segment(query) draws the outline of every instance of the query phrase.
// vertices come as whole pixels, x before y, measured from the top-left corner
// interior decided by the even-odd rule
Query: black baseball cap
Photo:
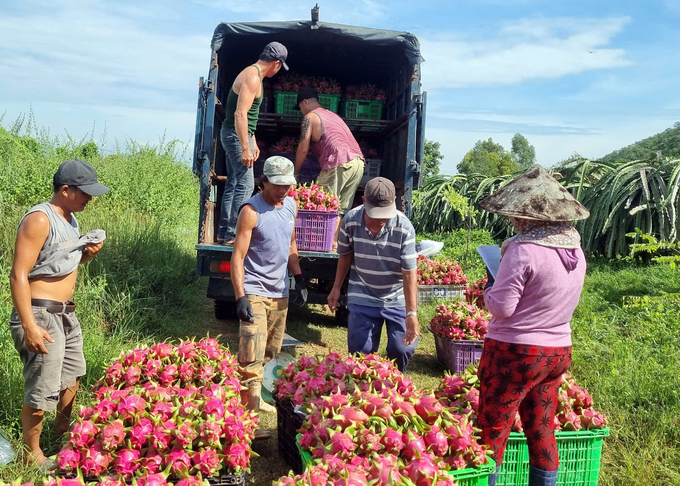
[[[288,72],[289,68],[286,63],[288,52],[287,48],[282,44],[278,42],[272,42],[266,45],[259,58],[262,60],[271,61],[275,61],[277,60],[281,62],[284,69]]]
[[[98,182],[97,173],[93,166],[87,162],[79,159],[71,159],[62,163],[59,167],[53,178],[54,186],[60,186],[64,185],[76,187],[91,196],[100,196],[110,191],[109,188]]]
[[[318,99],[318,93],[314,89],[307,87],[302,87],[298,92],[297,101],[293,108],[299,110],[300,103],[305,100],[310,99]]]

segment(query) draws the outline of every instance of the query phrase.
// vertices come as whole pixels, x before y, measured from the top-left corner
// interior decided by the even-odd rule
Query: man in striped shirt
[[[328,298],[328,304],[331,310],[337,310],[342,285],[348,272],[350,272],[349,285],[347,295],[349,313],[348,328],[348,347],[350,353],[374,353],[378,351],[383,323],[387,326],[388,343],[387,350],[388,358],[395,360],[399,370],[404,371],[415,350],[419,333],[419,325],[417,311],[417,292],[415,230],[407,217],[396,209],[395,187],[389,179],[379,177],[368,181],[363,198],[364,205],[353,209],[344,216],[341,224],[338,242],[339,259],[334,286]]]

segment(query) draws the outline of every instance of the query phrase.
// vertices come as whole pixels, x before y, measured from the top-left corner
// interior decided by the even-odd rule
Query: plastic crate
[[[418,303],[427,303],[436,298],[450,300],[464,300],[464,287],[456,285],[418,285]]]
[[[382,161],[381,159],[368,159],[365,166],[363,175],[360,183],[360,187],[364,187],[368,182],[370,180],[376,177],[380,177]]]
[[[304,419],[303,415],[294,411],[294,405],[289,400],[283,401],[276,400],[277,418],[277,441],[279,453],[286,463],[293,470],[295,474],[301,474],[303,471],[303,464],[296,438],[299,430],[302,426]]]
[[[470,468],[452,471],[449,474],[454,478],[455,482],[458,486],[488,486],[488,478],[495,470],[496,464],[489,456],[487,464],[477,468]],[[312,457],[310,453],[299,445],[300,433],[296,437],[296,442],[302,462],[304,472],[312,465]]]
[[[437,335],[428,325],[428,329],[434,334],[437,357],[441,365],[451,372],[458,375],[462,374],[469,365],[481,359],[483,348],[483,341],[479,340],[453,340]]]
[[[335,113],[339,113],[339,107],[340,103],[341,95],[337,94],[318,94],[319,102],[322,107]]]
[[[601,463],[602,445],[603,439],[611,434],[609,428],[588,431],[559,431],[555,433],[559,455],[559,469],[557,486],[597,486]],[[528,484],[529,470],[529,453],[525,434],[512,432],[510,436],[498,477],[497,486],[512,486]]]
[[[211,486],[245,486],[246,482],[246,477],[245,473],[238,475],[224,475],[217,477],[212,477],[208,478],[208,481]]]
[[[274,91],[275,107],[275,114],[295,114],[299,115],[300,111],[293,108],[297,102],[297,92],[281,91]]]
[[[344,99],[343,104],[343,117],[347,118],[366,119],[381,120],[383,115],[384,101],[383,101],[348,99]]]
[[[326,252],[331,250],[334,239],[336,222],[339,215],[338,211],[329,211],[305,210],[299,209],[295,222],[295,239],[298,250]]]

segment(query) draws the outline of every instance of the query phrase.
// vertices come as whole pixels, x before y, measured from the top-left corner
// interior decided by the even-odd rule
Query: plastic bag
[[[0,467],[10,463],[14,460],[16,456],[14,451],[9,440],[2,430],[0,430]]]

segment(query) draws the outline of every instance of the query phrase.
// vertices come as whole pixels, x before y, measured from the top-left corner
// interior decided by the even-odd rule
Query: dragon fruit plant
[[[185,482],[185,486],[202,483],[200,479],[215,476],[222,472],[235,475],[248,470],[251,452],[250,447],[259,418],[244,408],[240,398],[241,387],[237,361],[215,338],[207,338],[197,342],[187,340],[175,345],[163,342],[149,347],[142,346],[122,355],[109,366],[104,376],[92,389],[96,400],[91,406],[82,408],[69,434],[67,443],[57,455],[57,464],[62,472],[93,478],[109,473],[125,477],[137,477],[138,486],[154,486],[168,480],[198,478],[198,483]]]
[[[558,394],[558,404],[554,420],[555,430],[575,431],[600,429],[607,426],[606,416],[593,408],[593,400],[587,391],[578,385],[569,373],[565,373],[562,377],[562,382]],[[480,383],[477,374],[477,364],[472,364],[460,375],[447,375],[434,393],[444,407],[459,411],[462,414],[469,414],[472,421],[476,423],[479,400]],[[523,432],[522,424],[520,416],[518,412],[513,419],[512,432]]]
[[[389,394],[391,389],[406,400],[414,400],[417,396],[416,390],[411,380],[400,372],[393,361],[385,360],[376,354],[343,357],[338,353],[331,353],[324,356],[309,357],[305,356],[288,366],[275,384],[274,395],[281,401],[289,400],[308,414],[314,408],[323,404],[327,395],[350,395],[356,391],[371,391],[378,394]],[[334,398],[335,401],[343,398]]]
[[[426,257],[419,255],[417,259],[417,273],[418,285],[465,285],[468,281],[459,264],[449,259],[443,259],[431,260]]]
[[[339,207],[339,199],[330,193],[323,190],[316,184],[301,184],[289,190],[288,195],[296,200],[298,204],[298,209],[308,210],[329,211],[337,211]]]
[[[370,458],[356,456],[349,462],[345,462],[334,456],[326,456],[321,463],[311,467],[301,475],[294,476],[293,473],[274,482],[272,486],[364,486],[369,484],[373,486],[456,486],[452,478],[446,471],[439,469],[434,460],[425,457],[412,462],[407,465],[395,456],[390,454],[380,455],[375,454]]]
[[[457,302],[450,305],[438,305],[435,314],[430,323],[430,329],[437,335],[448,339],[457,340],[483,340],[486,335],[490,315],[485,311],[478,308],[473,304],[469,304],[464,302]]]
[[[464,289],[464,294],[467,304],[473,304],[480,309],[486,309],[484,301],[484,290],[486,285],[488,281],[487,277],[484,278],[476,282],[469,286]]]

